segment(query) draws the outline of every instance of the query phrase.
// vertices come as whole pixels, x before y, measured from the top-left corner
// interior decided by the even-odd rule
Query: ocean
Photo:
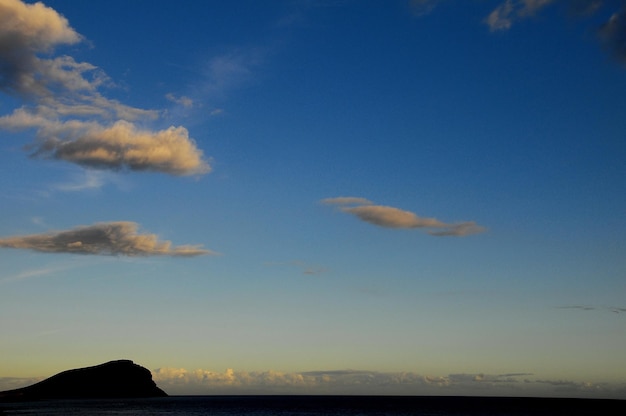
[[[513,416],[552,416],[556,415],[579,416],[626,415],[626,400],[562,399],[524,398],[444,397],[370,396],[175,396],[166,398],[134,399],[61,400],[15,403],[0,403],[0,416],[17,415],[88,415],[92,416],[117,415],[178,415],[193,416],[197,415],[228,416],[370,416]]]

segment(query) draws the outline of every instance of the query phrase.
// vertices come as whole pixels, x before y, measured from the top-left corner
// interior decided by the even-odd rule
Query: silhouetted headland
[[[17,389],[0,392],[0,401],[8,402],[13,401],[26,401],[60,399],[118,398],[133,398],[164,397],[168,396],[164,391],[157,387],[149,370],[134,363],[130,360],[116,360],[95,366],[64,371],[33,385]]]

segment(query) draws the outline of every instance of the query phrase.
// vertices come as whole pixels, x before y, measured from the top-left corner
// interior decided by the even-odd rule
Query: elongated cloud
[[[196,175],[210,172],[211,168],[184,127],[173,126],[162,130],[152,130],[145,127],[139,128],[135,123],[141,120],[142,126],[160,116],[161,112],[131,107],[105,97],[98,91],[101,87],[112,84],[105,73],[90,63],[76,61],[71,57],[42,58],[41,54],[50,54],[56,46],[79,43],[83,38],[70,26],[68,21],[54,10],[40,3],[26,4],[19,0],[0,0],[0,91],[22,98],[26,105],[0,118],[0,128],[12,130],[36,129],[37,141],[30,148],[33,156],[65,161],[96,169],[150,171],[178,175]],[[191,102],[182,97],[175,100],[185,106]]]
[[[152,371],[154,381],[170,394],[393,394],[426,395],[462,395],[470,393],[474,395],[506,395],[553,396],[555,388],[569,387],[574,396],[623,398],[624,383],[614,384],[556,380],[534,380],[533,374],[525,372],[498,374],[475,373],[473,374],[461,373],[439,376],[422,375],[414,372],[382,372],[351,370],[314,371],[302,372],[281,372],[272,370],[251,372],[228,369],[223,372],[199,369],[189,371],[183,368],[160,368]]]
[[[335,197],[333,198],[327,198],[320,201],[322,204],[331,205],[372,205],[373,203],[366,198],[354,197]]]
[[[23,236],[0,238],[0,248],[28,249],[41,252],[54,253],[66,253],[100,255],[147,256],[168,256],[187,257],[203,255],[216,254],[197,245],[172,246],[171,242],[159,240],[155,234],[138,234],[138,224],[131,222],[121,222],[104,222],[91,225],[77,227],[70,230]]]
[[[120,120],[107,127],[95,122],[76,120],[61,122],[50,120],[42,116],[35,115],[23,110],[17,110],[10,116],[0,118],[0,127],[15,129],[34,127],[38,129],[38,140],[31,147],[33,157],[63,160],[87,167],[101,169],[126,169],[138,171],[155,171],[178,175],[204,173],[211,169],[203,160],[201,151],[197,148],[184,127],[172,127],[159,131],[140,130],[131,122]]]
[[[421,217],[412,212],[388,206],[375,205],[370,201],[364,198],[354,197],[338,197],[323,199],[321,202],[327,205],[336,205],[340,211],[354,215],[361,220],[381,227],[402,229],[429,228],[443,229],[439,231],[428,231],[429,234],[435,236],[464,236],[481,233],[485,231],[484,227],[478,225],[474,222],[450,223],[443,222],[435,218]]]

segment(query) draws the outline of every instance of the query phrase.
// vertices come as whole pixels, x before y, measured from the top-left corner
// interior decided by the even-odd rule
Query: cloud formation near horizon
[[[196,245],[172,246],[171,241],[162,241],[154,234],[138,234],[138,224],[126,221],[118,222],[102,222],[87,226],[81,226],[65,231],[60,231],[41,234],[0,238],[0,248],[28,249],[40,252],[100,255],[147,256],[165,256],[188,257],[203,255],[215,255],[216,253]]]
[[[597,383],[556,380],[534,380],[532,373],[485,374],[481,373],[469,374],[461,373],[444,376],[430,376],[409,372],[383,372],[347,370],[296,372],[262,371],[248,372],[229,369],[223,372],[200,369],[189,371],[183,368],[159,368],[152,371],[154,381],[162,388],[172,394],[298,394],[403,394],[422,395],[481,394],[498,392],[502,394],[531,395],[538,395],[547,383],[562,392],[568,391],[577,395],[607,397],[620,394],[620,386],[614,387]]]
[[[435,236],[467,236],[484,232],[485,228],[472,221],[459,223],[446,223],[434,218],[419,217],[415,213],[388,206],[379,205],[375,205],[370,201],[364,198],[354,197],[336,197],[320,200],[323,204],[337,206],[339,210],[353,215],[363,221],[379,226],[389,228],[409,229],[420,228],[429,228],[442,229],[439,231],[428,230],[429,234]]]
[[[186,129],[182,126],[159,130],[136,127],[137,120],[144,123],[159,117],[161,112],[130,107],[102,96],[98,88],[112,84],[105,73],[90,63],[75,61],[70,55],[43,59],[42,54],[50,54],[57,46],[78,44],[82,39],[65,18],[41,3],[27,4],[19,0],[0,0],[0,91],[22,99],[25,105],[0,118],[0,128],[11,130],[35,129],[37,140],[30,146],[31,156],[66,161],[90,168],[116,170],[151,171],[177,175],[207,174],[211,169]]]

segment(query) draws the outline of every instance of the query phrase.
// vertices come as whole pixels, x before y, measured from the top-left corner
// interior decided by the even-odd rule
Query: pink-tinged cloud
[[[138,234],[138,223],[122,221],[119,222],[102,222],[87,226],[81,226],[65,231],[60,231],[41,234],[0,238],[0,248],[25,249],[49,253],[65,253],[99,255],[148,256],[166,256],[187,257],[218,254],[197,245],[172,246],[170,241],[159,240],[155,234]]]
[[[100,87],[112,84],[105,73],[88,62],[77,62],[71,56],[48,57],[56,46],[81,42],[82,38],[62,15],[41,3],[27,4],[19,0],[0,0],[0,91],[22,98],[27,104],[0,118],[0,128],[11,130],[36,129],[37,141],[29,147],[37,157],[64,161],[95,169],[161,172],[174,175],[196,175],[211,172],[210,166],[185,127],[181,126],[158,130],[137,126],[146,126],[148,121],[158,118],[162,112],[131,107],[105,97],[99,91]],[[177,97],[170,93],[170,98],[184,106],[193,105],[188,97]]]
[[[437,229],[437,231],[427,231],[431,236],[467,236],[484,232],[486,229],[472,221],[457,223],[446,223],[435,218],[425,217],[421,217],[412,212],[389,206],[375,205],[368,199],[357,197],[337,197],[323,199],[321,202],[328,205],[336,205],[340,211],[354,215],[362,221],[382,227],[400,229],[431,228]]]
[[[331,205],[337,205],[341,206],[348,205],[372,205],[373,203],[366,198],[354,197],[336,197],[332,198],[327,198],[320,201],[322,204]]]
[[[563,392],[563,387],[575,397],[586,397],[623,398],[624,383],[595,383],[565,380],[536,380],[532,373],[525,372],[498,374],[474,373],[470,374],[460,373],[440,376],[424,375],[412,372],[384,372],[348,370],[313,371],[301,372],[257,371],[251,372],[228,369],[222,372],[203,369],[189,370],[182,368],[160,368],[152,371],[153,380],[162,388],[170,394],[355,394],[444,395],[549,396],[553,396],[556,391]]]
[[[446,224],[434,218],[426,218],[420,217],[411,212],[388,206],[374,205],[350,207],[342,207],[341,210],[354,215],[366,222],[383,227],[394,228],[413,228],[436,227],[444,227]]]

